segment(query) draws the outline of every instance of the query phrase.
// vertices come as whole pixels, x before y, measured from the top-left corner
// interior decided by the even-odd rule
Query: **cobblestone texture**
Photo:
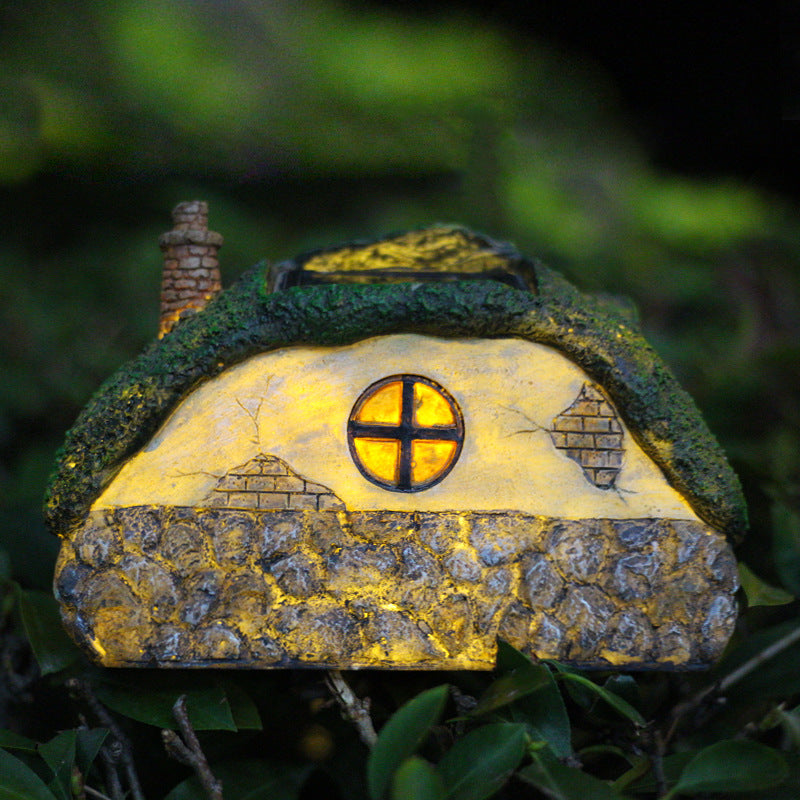
[[[603,490],[612,488],[621,468],[624,453],[622,429],[614,409],[599,389],[586,382],[572,405],[555,418],[550,433],[554,446],[580,465],[589,481]]]
[[[173,211],[173,230],[160,236],[159,243],[163,253],[164,263],[162,277],[159,337],[165,336],[183,316],[202,310],[211,298],[221,291],[221,280],[217,255],[223,240],[221,235],[208,229],[208,208],[206,202],[192,201],[179,204]]]
[[[498,634],[529,655],[585,666],[632,669],[659,666],[687,668],[705,665],[719,656],[735,625],[736,562],[724,538],[702,523],[659,519],[570,521],[505,512],[360,512],[323,510],[139,507],[94,511],[71,541],[64,541],[56,573],[56,591],[67,627],[75,639],[99,662],[109,666],[147,665],[255,667],[314,666],[416,668],[491,668]],[[258,468],[274,469],[275,460]]]

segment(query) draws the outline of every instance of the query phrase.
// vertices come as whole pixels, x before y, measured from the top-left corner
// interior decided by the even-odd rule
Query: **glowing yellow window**
[[[426,489],[440,482],[450,471],[460,455],[464,433],[463,417],[456,402],[445,389],[430,379],[416,375],[395,375],[383,379],[369,386],[356,401],[348,420],[348,440],[352,458],[363,476],[372,482],[391,491],[414,492]]]

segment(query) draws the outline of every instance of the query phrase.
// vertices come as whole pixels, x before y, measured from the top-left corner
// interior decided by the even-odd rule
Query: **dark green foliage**
[[[55,796],[37,774],[23,763],[7,752],[0,750],[0,797],[10,800],[56,800]]]
[[[310,771],[307,765],[289,766],[264,760],[234,760],[222,762],[214,767],[215,776],[223,783],[225,800],[292,800],[297,797],[300,790]],[[176,786],[165,796],[164,800],[206,800],[207,796],[197,778],[193,777],[182,782]]]
[[[469,712],[469,716],[478,716],[489,713],[497,709],[522,699],[534,693],[537,694],[550,685],[551,677],[549,670],[543,665],[527,664],[517,668],[492,683],[480,698],[473,709]]]
[[[794,598],[792,594],[778,587],[771,586],[754,574],[746,564],[739,562],[738,570],[741,588],[747,599],[748,606],[775,606],[784,605],[792,602]],[[787,586],[792,584],[784,581]]]
[[[636,725],[642,726],[646,724],[641,714],[622,697],[595,683],[583,675],[555,664],[559,670],[558,674],[564,683],[574,684],[607,703],[613,709]]]
[[[460,738],[438,763],[437,768],[443,779],[447,795],[455,800],[482,800],[492,795],[503,786],[519,764],[524,754],[527,738],[525,724],[501,722],[483,725]]]
[[[772,508],[772,515],[775,533],[774,540],[775,568],[784,586],[796,596],[800,594],[800,511],[790,506],[785,502],[777,501]]]
[[[401,763],[417,749],[423,739],[441,715],[447,695],[447,686],[440,686],[424,692],[402,707],[384,727],[371,752],[367,765],[368,789],[373,800],[381,800],[386,794],[391,784],[392,777]]]
[[[710,793],[757,798],[756,792],[789,785],[800,763],[800,725],[797,714],[769,699],[799,693],[797,655],[800,634],[794,621],[764,630],[732,649],[713,676],[685,676],[678,682],[667,674],[584,674],[557,664],[537,664],[502,642],[495,673],[449,673],[449,684],[428,688],[438,674],[382,672],[344,673],[359,696],[371,698],[370,712],[379,732],[369,753],[352,724],[338,716],[319,671],[231,673],[215,671],[97,671],[59,637],[39,639],[36,657],[53,668],[49,680],[62,687],[71,674],[96,698],[75,695],[78,708],[101,724],[122,725],[135,736],[132,752],[145,775],[174,773],[158,746],[158,729],[178,727],[171,711],[178,696],[186,696],[189,718],[201,741],[213,773],[224,782],[226,798],[312,798],[317,793],[358,800],[529,798],[545,797],[559,800],[672,798]],[[74,786],[108,787],[97,758],[103,747],[119,735],[112,730],[67,729],[41,744],[11,731],[0,731],[0,758],[4,759],[5,796],[70,800]],[[180,800],[207,796],[197,779],[176,777],[157,791],[145,777],[148,796]],[[32,604],[25,609],[29,631],[43,631],[53,610],[46,604]],[[7,582],[7,595],[20,607],[25,594]],[[749,738],[733,739],[745,720]],[[720,707],[714,691],[726,700]]]
[[[774,750],[755,741],[719,741],[695,754],[683,769],[676,784],[667,796],[694,795],[709,793],[740,793],[777,786],[787,777],[788,767],[783,757]]]
[[[176,723],[171,711],[177,696],[185,695],[188,715],[195,730],[212,730],[235,731],[261,728],[259,714],[250,697],[233,682],[211,674],[199,674],[189,689],[181,680],[167,676],[140,675],[134,671],[116,671],[102,677],[95,686],[97,695],[103,704],[113,711],[140,722],[162,728],[176,728]]]
[[[590,797],[594,800],[620,800],[620,796],[606,783],[580,770],[552,760],[542,758],[534,753],[533,763],[520,770],[519,777],[524,781],[531,784],[541,791],[544,796],[556,800],[585,800]]]
[[[81,729],[61,732],[50,740],[39,745],[19,742],[6,731],[0,731],[0,740],[4,749],[0,749],[0,797],[4,800],[72,800],[75,775],[88,775],[109,733],[106,729]],[[17,750],[25,752],[37,752],[47,769],[42,771],[50,782],[46,785],[41,776],[7,750]]]
[[[76,661],[78,652],[62,626],[57,603],[52,595],[32,590],[22,590],[16,586],[18,608],[28,641],[38,662],[40,671],[44,675],[62,670]]]
[[[564,701],[554,679],[552,671],[542,664],[534,664],[526,657],[502,641],[498,645],[498,668],[501,676],[489,685],[469,714],[474,715],[482,714],[481,707],[491,711],[504,705],[513,703],[513,719],[523,721],[528,727],[529,736],[532,741],[545,743],[557,757],[567,759],[572,755],[571,726]]]
[[[227,238],[221,254],[225,285],[260,258],[286,259],[301,251],[453,219],[553,264],[582,290],[632,296],[646,337],[697,403],[742,480],[752,525],[738,555],[760,582],[797,596],[800,589],[800,226],[795,206],[720,175],[694,179],[658,170],[620,122],[614,93],[596,72],[516,30],[515,38],[462,11],[411,16],[321,0],[308,15],[286,0],[264,3],[33,1],[0,10],[0,365],[0,799],[56,800],[76,740],[71,784],[115,794],[102,754],[91,760],[91,749],[112,734],[66,683],[77,676],[115,705],[109,715],[128,737],[147,800],[206,798],[191,769],[165,756],[158,725],[172,724],[168,704],[185,692],[204,752],[228,800],[367,800],[367,747],[333,704],[319,672],[97,672],[60,633],[49,593],[57,544],[41,521],[41,499],[57,446],[96,387],[148,345],[157,328],[160,257],[156,243],[176,202],[197,197],[210,201],[212,226]],[[797,602],[763,606],[766,591],[748,580],[739,627],[724,660],[709,674],[584,674],[568,679],[503,647],[495,673],[408,674],[364,672],[344,675],[358,696],[371,698],[371,715],[379,735],[401,707],[443,682],[452,686],[441,716],[421,742],[401,740],[391,751],[390,797],[439,800],[447,794],[440,766],[453,749],[488,727],[524,725],[528,739],[520,764],[493,796],[505,800],[692,797],[794,800],[800,796],[800,655]],[[226,364],[278,337],[271,321],[235,304],[226,308],[231,328],[180,326],[180,346],[162,363],[163,347],[150,346],[117,418],[133,411],[140,440],[127,429],[86,430],[85,470],[56,504],[64,510],[97,492],[113,462],[145,442],[144,415],[153,420],[214,368],[218,337],[229,333],[221,358]],[[630,308],[604,299],[590,316],[576,314],[585,301],[558,273],[536,267],[539,298],[560,298],[559,317],[529,319],[509,289],[494,286],[492,305],[514,309],[513,323],[579,352],[582,326],[613,317],[634,337]],[[291,332],[312,342],[320,329],[312,317],[343,296],[331,286],[298,317],[294,294],[281,299]],[[586,367],[622,390],[623,374],[603,349]],[[335,341],[348,341],[358,320],[323,321]],[[688,438],[674,474],[697,471],[696,451]],[[250,302],[262,288],[260,268],[238,285]],[[453,306],[453,332],[470,323],[468,304]],[[701,481],[730,504],[713,471]],[[643,426],[656,440],[664,422],[656,416]],[[28,639],[46,676],[37,677]],[[191,361],[202,368],[168,377]],[[587,680],[628,705],[588,688]],[[66,760],[46,760],[60,746]]]
[[[392,787],[392,800],[444,800],[446,793],[442,779],[432,766],[422,758],[415,756],[409,756],[395,772]]]

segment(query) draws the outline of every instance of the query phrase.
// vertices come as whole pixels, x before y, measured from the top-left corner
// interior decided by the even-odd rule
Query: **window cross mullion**
[[[458,459],[463,441],[463,418],[457,404],[444,388],[427,378],[417,375],[394,375],[370,385],[356,401],[348,421],[348,442],[352,458],[362,475],[372,482],[390,491],[415,492],[431,487],[444,478]],[[396,447],[394,467],[387,463],[385,446],[381,449],[381,441],[388,445],[394,441]],[[415,403],[418,399],[423,404],[425,424],[419,424]],[[369,409],[366,422],[359,418],[364,407]],[[392,396],[385,393],[399,389],[391,404],[386,402]],[[448,448],[443,447],[445,442],[455,443]],[[433,402],[432,409],[424,404]],[[422,460],[415,465],[415,457]],[[367,446],[371,440],[376,446]]]

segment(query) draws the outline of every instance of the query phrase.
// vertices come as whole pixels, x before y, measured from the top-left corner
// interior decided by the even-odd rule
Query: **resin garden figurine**
[[[490,669],[500,637],[531,656],[587,667],[636,669],[705,667],[721,654],[735,623],[737,576],[731,543],[745,532],[746,516],[739,483],[695,406],[635,327],[614,305],[582,294],[555,272],[494,241],[461,228],[436,227],[321,251],[272,267],[259,265],[221,292],[216,254],[222,237],[208,230],[206,204],[194,202],[175,209],[175,229],[161,238],[165,256],[160,337],[98,390],[68,434],[45,503],[49,527],[63,539],[54,584],[67,630],[97,663],[110,666]]]

